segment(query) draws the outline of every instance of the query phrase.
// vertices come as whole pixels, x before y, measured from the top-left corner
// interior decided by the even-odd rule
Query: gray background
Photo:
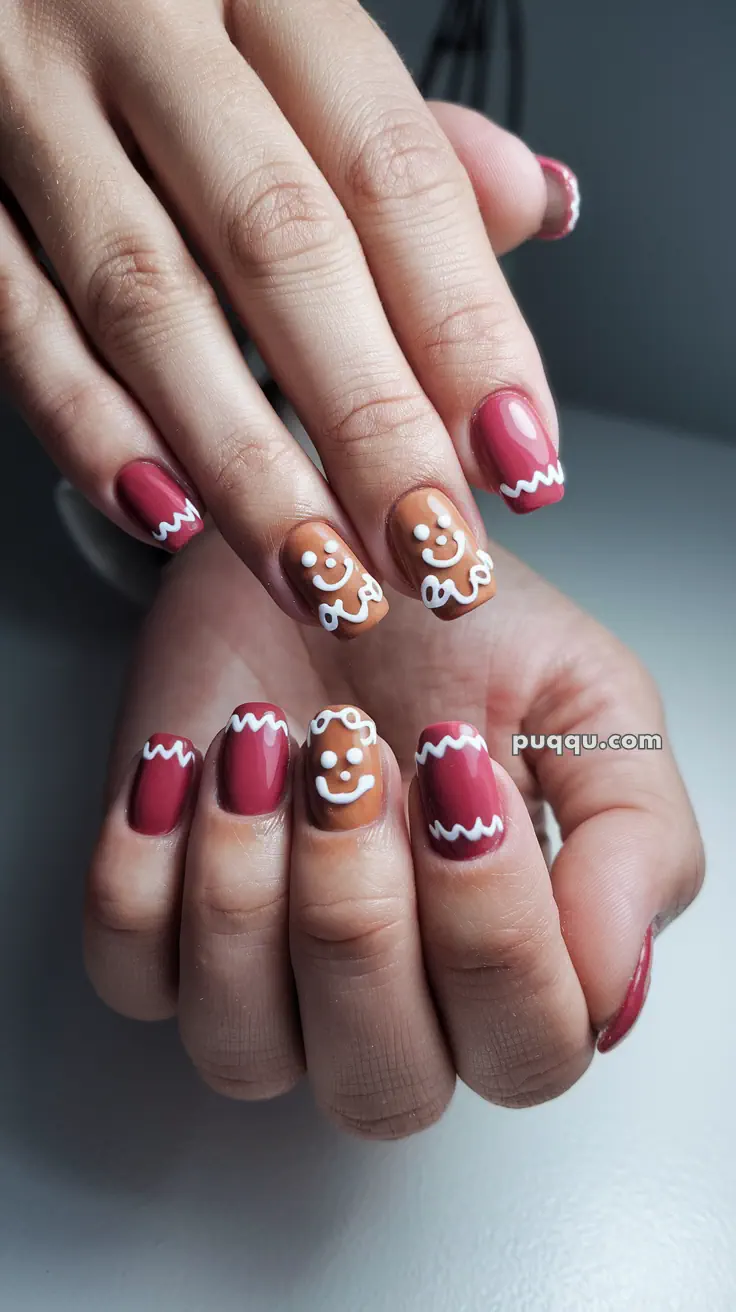
[[[141,1027],[106,1013],[84,981],[79,952],[80,881],[96,828],[107,744],[138,614],[90,575],[65,538],[51,507],[53,471],[9,410],[0,408],[5,493],[0,521],[0,670],[3,681],[0,751],[3,914],[0,918],[3,1072],[0,1084],[0,1307],[25,1312],[467,1312],[732,1312],[736,1305],[736,1153],[733,1142],[736,888],[732,877],[734,697],[734,450],[705,434],[730,435],[730,308],[735,284],[728,258],[734,183],[730,159],[716,147],[717,132],[734,117],[732,5],[543,3],[531,2],[531,144],[568,160],[580,173],[585,203],[580,229],[571,242],[524,251],[514,266],[514,283],[538,332],[559,394],[597,409],[660,419],[661,427],[567,409],[563,416],[570,491],[555,513],[518,521],[493,509],[493,533],[603,620],[646,659],[663,688],[675,746],[705,834],[711,876],[696,907],[658,941],[652,990],[639,1027],[620,1051],[599,1061],[574,1091],[553,1105],[517,1114],[494,1109],[462,1091],[438,1128],[398,1146],[349,1142],[318,1119],[306,1089],[265,1107],[231,1105],[201,1088],[180,1052],[173,1026]],[[392,29],[411,60],[428,27],[429,10],[397,5]]]

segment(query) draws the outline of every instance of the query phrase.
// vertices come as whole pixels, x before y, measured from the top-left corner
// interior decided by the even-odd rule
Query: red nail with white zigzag
[[[195,536],[201,532],[204,526],[201,511],[188,494],[168,473],[155,463],[141,460],[129,464],[120,474],[117,481],[118,498],[126,511],[139,525],[148,531],[156,542],[171,552],[178,552]]]

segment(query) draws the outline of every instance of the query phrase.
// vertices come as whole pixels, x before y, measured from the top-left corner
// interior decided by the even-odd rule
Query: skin
[[[504,590],[460,625],[442,626],[406,599],[392,596],[391,614],[378,629],[348,649],[286,619],[215,533],[206,533],[171,568],[144,630],[120,722],[110,778],[110,805],[88,882],[85,921],[86,967],[101,998],[126,1015],[150,1021],[177,1014],[185,1047],[206,1083],[228,1096],[247,1099],[277,1096],[308,1073],[318,1103],[339,1126],[365,1137],[392,1138],[414,1133],[442,1115],[458,1076],[491,1102],[523,1107],[559,1095],[581,1076],[593,1058],[595,1034],[619,1011],[650,923],[658,931],[691,902],[703,879],[703,852],[696,822],[667,740],[660,699],[648,673],[615,638],[512,556],[493,548]],[[448,717],[473,723],[488,741],[508,822],[504,842],[490,857],[449,863],[430,848],[413,779],[415,744],[424,725]],[[309,822],[299,749],[309,721],[323,706],[348,702],[368,711],[381,731],[385,806],[377,822],[358,831],[326,834]],[[286,709],[295,742],[291,789],[276,814],[255,820],[231,816],[218,806],[216,778],[220,733],[235,706],[246,700],[272,701]],[[179,829],[161,840],[133,833],[126,821],[127,796],[140,746],[154,729],[185,735],[206,752],[198,794]],[[632,732],[662,733],[664,751],[511,754],[511,734]],[[541,799],[552,804],[564,841],[548,875]]]
[[[538,231],[548,205],[547,185],[532,152],[474,114],[424,103],[391,44],[355,0],[52,0],[42,5],[5,0],[0,10],[0,174],[7,205],[0,205],[0,368],[7,387],[65,474],[117,524],[140,535],[115,494],[117,474],[134,459],[154,460],[196,490],[225,538],[290,615],[303,614],[281,571],[279,552],[291,527],[303,519],[328,520],[357,552],[372,573],[407,591],[386,539],[386,514],[404,492],[420,483],[444,488],[483,540],[468,484],[489,485],[470,448],[469,422],[476,405],[498,387],[522,387],[557,440],[555,410],[537,350],[493,254]],[[214,274],[320,451],[328,483],[290,436],[250,375],[203,268]],[[45,252],[60,290],[43,277],[22,235],[28,228]],[[510,243],[504,231],[505,196],[523,219]]]

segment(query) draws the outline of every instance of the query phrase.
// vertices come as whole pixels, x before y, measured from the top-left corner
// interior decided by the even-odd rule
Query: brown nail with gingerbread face
[[[378,583],[367,571],[347,545],[328,524],[317,521],[306,521],[296,526],[286,538],[282,559],[287,576],[325,629],[343,640],[353,638],[373,628],[388,612],[388,604]]]
[[[306,768],[309,802],[315,824],[322,830],[339,831],[353,829],[373,822],[380,814],[382,803],[381,763],[375,723],[355,706],[338,705],[323,709],[310,723],[307,738]]]
[[[487,552],[479,548],[469,526],[445,494],[434,488],[423,488],[407,493],[397,504],[392,513],[389,528],[392,545],[406,576],[420,590],[423,603],[441,619],[452,620],[479,606],[494,596],[493,562]]]

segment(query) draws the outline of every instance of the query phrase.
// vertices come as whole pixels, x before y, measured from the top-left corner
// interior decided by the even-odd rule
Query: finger
[[[557,816],[564,842],[551,873],[565,939],[584,991],[602,1051],[624,1038],[639,1015],[646,996],[652,959],[650,930],[657,932],[692,901],[702,883],[704,863],[702,844],[693,812],[669,744],[659,696],[650,677],[625,649],[592,623],[579,649],[568,651],[553,683],[543,689],[524,729],[526,736],[560,735],[541,750],[528,750],[526,756]],[[581,742],[605,742],[618,733],[620,746],[582,748]]]
[[[560,162],[537,156],[517,137],[476,111],[463,106],[438,101],[429,103],[429,108],[467,171],[486,230],[495,254],[501,256],[533,237],[550,240],[570,235],[577,223],[580,201],[577,180],[571,170]]]
[[[379,586],[364,566],[356,535],[318,470],[285,429],[248,371],[209,284],[195,264],[174,225],[130,163],[112,129],[84,92],[71,97],[62,86],[59,96],[68,111],[54,119],[54,140],[49,142],[47,126],[33,123],[34,145],[20,160],[17,150],[8,163],[9,181],[53,264],[84,327],[97,348],[148,413],[179,459],[229,542],[286,612],[298,619],[324,622],[339,637],[353,637],[376,624],[388,610]],[[199,524],[199,507],[178,490],[179,503],[167,502],[159,469],[147,461],[128,464],[129,448],[106,433],[108,478],[118,461],[115,491],[119,507],[147,526],[155,539],[173,545]],[[301,562],[306,550],[319,555],[324,576],[325,542],[336,542],[336,569],[351,570],[337,610]],[[47,198],[44,178],[57,178],[52,203]],[[94,467],[86,482],[95,485]]]
[[[62,472],[104,513],[120,527],[150,541],[153,530],[160,544],[171,550],[178,550],[204,527],[197,500],[150,420],[136,402],[93,356],[67,306],[40,268],[5,209],[0,204],[0,376],[3,386]]]
[[[130,122],[168,193],[174,200],[317,446],[331,484],[358,529],[379,571],[405,591],[418,591],[433,567],[407,568],[406,552],[389,550],[395,541],[412,544],[413,517],[403,499],[417,488],[450,498],[453,529],[461,532],[467,547],[458,560],[452,607],[434,606],[441,618],[455,618],[492,596],[487,567],[472,581],[469,576],[483,542],[483,528],[446,429],[417,382],[392,333],[354,231],[338,201],[301,142],[254,73],[229,42],[213,45],[193,52],[178,29],[171,37],[176,56],[159,44],[126,62],[118,109]],[[178,70],[184,61],[191,67],[197,91],[193,105],[190,83],[183,83]]]
[[[176,1011],[178,968],[178,940],[182,882],[187,839],[201,757],[188,739],[158,732],[150,737],[107,813],[87,880],[84,923],[85,961],[90,980],[103,1001],[126,1016],[142,1020],[166,1019]]]
[[[324,709],[310,723],[302,770],[296,772],[291,887],[291,946],[309,1073],[316,1100],[340,1126],[365,1137],[397,1139],[435,1122],[451,1098],[455,1078],[425,980],[416,915],[412,867],[397,765],[386,745],[377,741],[375,724],[357,708],[341,706]]]
[[[335,4],[335,0],[291,0],[275,7],[270,0],[252,0],[232,6],[235,39],[302,139],[355,226],[382,302],[415,378],[449,430],[469,481],[500,491],[513,511],[526,512],[561,499],[564,479],[557,455],[557,417],[539,353],[491,249],[467,174],[386,36],[358,5]],[[322,36],[316,45],[312,35],[318,23]]]
[[[464,722],[438,722],[423,731],[417,755],[418,786],[411,786],[410,813],[420,920],[425,959],[460,1077],[484,1098],[509,1106],[528,1106],[556,1096],[571,1086],[587,1068],[593,1052],[586,1002],[562,937],[547,868],[523,799],[507,773],[491,761],[484,740],[474,727]]]
[[[188,848],[180,940],[179,1025],[183,1043],[200,1075],[211,1087],[229,1097],[249,1100],[275,1097],[293,1087],[304,1071],[304,1059],[288,945],[288,882],[291,818],[289,779],[289,733],[285,713],[272,703],[250,702],[238,707],[206,756]]]

